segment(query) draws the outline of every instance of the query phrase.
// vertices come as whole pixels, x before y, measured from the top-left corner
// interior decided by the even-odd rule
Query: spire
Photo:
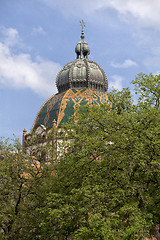
[[[84,40],[85,36],[84,35],[84,31],[85,23],[82,19],[82,21],[80,21],[80,24],[82,28],[81,36],[81,40],[76,46],[75,51],[77,55],[77,59],[80,58],[82,59],[87,58],[88,60],[88,55],[90,54],[90,50],[88,45]]]

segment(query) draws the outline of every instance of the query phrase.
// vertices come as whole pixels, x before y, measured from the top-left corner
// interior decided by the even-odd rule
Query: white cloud
[[[12,31],[8,30],[8,34],[4,42],[0,42],[0,87],[9,87],[21,89],[29,88],[36,93],[42,96],[50,96],[56,92],[55,85],[56,76],[57,72],[61,69],[60,65],[51,61],[46,61],[40,58],[37,58],[36,61],[32,61],[31,56],[25,53],[15,54],[12,51],[11,47],[9,43],[11,39],[18,35],[17,29],[12,29]]]
[[[6,46],[11,47],[15,45],[19,42],[20,42],[20,38],[17,30],[13,28],[5,28],[4,26],[0,26],[0,30],[2,34],[2,40],[3,42]]]
[[[117,0],[112,0],[114,1],[109,1],[111,2],[111,6],[117,10],[120,14],[127,16],[128,14],[131,15],[137,19],[145,26],[159,26],[160,20],[159,10],[160,8],[160,1],[158,0],[151,0],[153,1],[147,0],[124,0],[121,1]]]
[[[122,87],[122,83],[124,79],[124,78],[118,75],[115,75],[111,76],[111,78],[112,79],[109,83],[109,89],[111,90],[113,88],[120,90],[122,90],[123,86]]]
[[[123,63],[119,64],[121,63],[116,63],[112,62],[111,65],[112,67],[117,68],[126,68],[134,66],[137,66],[137,63],[129,59],[126,59]]]
[[[160,27],[160,16],[159,12],[160,8],[160,1],[158,0],[125,0],[80,0],[82,1],[76,0],[40,0],[52,7],[54,8],[58,8],[66,15],[82,16],[83,13],[89,15],[94,13],[98,10],[102,10],[110,8],[116,10],[120,16],[121,16],[126,20],[130,19],[130,17],[132,17],[138,20],[141,25],[145,26],[149,26]]]
[[[34,27],[32,31],[32,34],[40,34],[45,35],[46,33],[44,29],[40,26],[36,27]]]

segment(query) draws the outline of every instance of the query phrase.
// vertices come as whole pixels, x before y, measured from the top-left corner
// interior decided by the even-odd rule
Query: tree
[[[44,208],[40,210],[43,217],[46,221],[43,220],[43,231],[48,233],[50,237],[57,236],[57,239],[142,239],[151,235],[155,225],[160,224],[160,197],[159,193],[160,185],[160,120],[159,99],[160,95],[159,86],[159,76],[140,74],[133,83],[139,96],[137,105],[134,103],[129,89],[124,89],[120,92],[114,90],[110,95],[113,102],[112,109],[106,105],[96,106],[85,106],[79,110],[78,124],[65,125],[66,130],[64,135],[68,139],[74,139],[68,143],[68,152],[62,155],[58,160],[55,173],[52,177],[52,186],[48,193],[44,204]]]
[[[32,237],[31,239],[37,239],[36,235],[39,235],[34,233],[35,223],[37,217],[37,213],[33,211],[38,205],[39,199],[42,199],[43,194],[37,191],[37,185],[41,184],[42,179],[44,180],[45,170],[36,159],[35,157],[24,155],[21,148],[21,145],[16,138],[13,144],[9,143],[8,140],[2,139],[0,142],[0,162],[1,160],[0,169],[0,239],[6,239],[4,240],[15,239],[30,239],[30,234]]]
[[[146,107],[154,107],[159,108],[160,106],[160,74],[158,75],[153,75],[151,72],[149,75],[141,73],[137,75],[137,77],[132,82],[135,86],[135,93],[138,94],[139,94],[139,104],[143,104],[143,108],[146,104]]]
[[[85,240],[98,239],[106,240],[129,239],[134,240],[148,237],[154,234],[155,225],[160,224],[160,197],[159,193],[160,185],[160,116],[159,101],[160,95],[159,80],[159,76],[140,74],[132,82],[135,86],[135,90],[138,95],[137,104],[135,104],[129,88],[119,91],[113,90],[110,94],[110,98],[112,102],[112,106],[105,105],[97,106],[85,106],[79,109],[78,122],[75,126],[71,119],[70,124],[66,124],[63,129],[63,142],[61,148],[65,150],[55,160],[51,159],[50,164],[42,163],[42,167],[37,169],[29,168],[26,164],[26,156],[20,151],[15,154],[5,154],[5,158],[2,159],[2,166],[0,169],[0,179],[5,179],[1,184],[0,188],[2,191],[1,198],[2,206],[0,206],[0,223],[2,239],[59,239]],[[30,174],[28,178],[23,174],[27,172]],[[27,155],[27,159],[34,159]],[[7,193],[10,199],[8,202]],[[48,147],[47,143],[44,147]],[[8,226],[10,230],[8,233]]]

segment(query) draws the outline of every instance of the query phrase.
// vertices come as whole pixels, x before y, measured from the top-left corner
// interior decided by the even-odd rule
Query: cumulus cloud
[[[122,90],[123,86],[122,81],[123,83],[124,78],[118,75],[112,75],[111,77],[111,81],[109,83],[109,89],[111,90],[113,88],[120,90]]]
[[[117,68],[126,68],[134,66],[137,66],[137,63],[129,59],[126,59],[123,63],[119,64],[121,63],[116,63],[112,62],[111,65],[112,67]]]
[[[14,54],[11,49],[10,44],[11,39],[18,36],[18,33],[16,29],[8,29],[8,34],[6,38],[3,42],[0,42],[0,88],[6,87],[10,87],[14,88],[21,89],[29,88],[36,93],[42,96],[49,96],[56,92],[55,85],[56,74],[61,68],[59,64],[51,61],[46,61],[38,57],[34,62],[30,55],[25,53]]]
[[[159,10],[160,8],[160,1],[158,0],[151,0],[153,1],[147,0],[120,0],[86,0],[77,1],[75,0],[40,0],[52,7],[57,8],[58,8],[66,15],[71,15],[82,16],[82,13],[87,14],[92,14],[96,12],[96,11],[108,9],[110,8],[116,10],[120,16],[121,16],[126,20],[132,17],[138,20],[141,25],[146,26],[154,26],[159,28],[160,18]]]

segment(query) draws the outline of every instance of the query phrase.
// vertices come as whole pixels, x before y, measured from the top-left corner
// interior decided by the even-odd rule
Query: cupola
[[[71,88],[88,88],[94,90],[98,90],[104,92],[106,92],[108,88],[108,82],[105,73],[96,62],[92,61],[89,60],[88,55],[90,54],[90,50],[88,44],[84,41],[85,35],[84,37],[83,24],[82,26],[81,41],[77,44],[75,50],[77,57],[75,60],[65,65],[63,69],[61,70],[57,76],[56,83],[58,90],[59,93],[66,91]]]
[[[86,104],[93,105],[99,105],[105,103],[112,104],[108,98],[107,90],[108,88],[108,82],[104,71],[96,62],[89,60],[90,49],[88,45],[84,40],[84,23],[85,22],[81,21],[82,30],[81,35],[81,39],[78,43],[75,48],[76,58],[75,60],[66,64],[63,68],[58,74],[56,80],[56,84],[58,89],[58,93],[50,97],[44,104],[39,111],[35,120],[32,130],[35,130],[39,125],[43,126],[47,128],[52,128],[53,120],[56,121],[56,126],[61,127],[62,123],[68,122],[71,116],[76,116],[78,107]]]

